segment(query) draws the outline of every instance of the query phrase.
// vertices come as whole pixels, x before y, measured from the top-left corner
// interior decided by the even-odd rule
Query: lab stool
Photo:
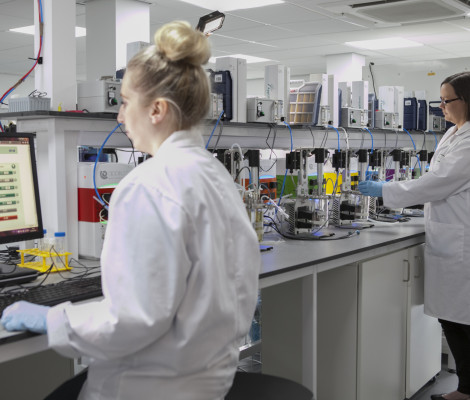
[[[312,392],[300,384],[284,378],[259,373],[237,372],[232,386],[224,400],[314,400]]]

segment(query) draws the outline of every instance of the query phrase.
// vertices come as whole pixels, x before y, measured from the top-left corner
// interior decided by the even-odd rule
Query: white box
[[[339,116],[340,110],[339,100],[338,83],[335,75],[328,75],[328,88],[329,96],[328,94],[329,104],[330,116],[333,126],[337,127],[339,126],[340,114]]]
[[[378,105],[379,110],[392,113],[395,112],[394,97],[395,99],[395,90],[393,86],[380,86],[379,88],[378,99],[379,100]]]
[[[375,128],[382,129],[398,129],[398,122],[399,118],[398,113],[387,112],[379,110],[380,111],[375,111]]]
[[[79,82],[77,86],[77,97],[78,109],[82,110],[86,109],[90,112],[107,112],[118,113],[121,103],[121,98],[120,94],[121,88],[121,80],[106,79],[108,80],[102,80]]]
[[[267,99],[282,100],[283,104],[284,110],[289,110],[290,76],[290,68],[283,65],[269,65],[265,67],[265,75],[264,79],[265,95]]]
[[[341,103],[340,107],[343,108],[347,108],[351,107],[352,101],[352,96],[350,84],[349,82],[340,82],[338,83],[338,87],[342,92]]]
[[[351,85],[352,97],[352,101],[351,108],[357,108],[363,110],[368,110],[368,96],[369,92],[368,81],[353,81]]]
[[[284,109],[282,104],[282,100],[278,100],[255,97],[247,98],[247,122],[268,123],[278,123],[284,115],[283,116]]]
[[[379,110],[392,113],[397,113],[398,117],[397,121],[398,129],[403,129],[404,101],[404,87],[400,86],[380,86],[379,89]]]
[[[398,129],[403,129],[404,119],[404,87],[400,86],[395,86],[395,113],[398,113]]]
[[[363,110],[355,108],[351,108],[350,107],[346,108],[342,108],[341,111],[341,126],[347,128],[359,128],[361,127],[362,117],[362,112]]]
[[[230,71],[232,82],[232,113],[233,117],[231,122],[235,122],[246,123],[247,97],[247,86],[246,82],[247,72],[246,59],[230,57],[220,57],[216,59],[216,71],[223,71],[227,70]]]

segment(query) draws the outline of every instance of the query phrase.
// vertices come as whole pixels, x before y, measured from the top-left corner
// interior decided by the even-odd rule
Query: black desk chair
[[[300,384],[284,378],[258,373],[237,372],[232,386],[224,400],[314,400],[312,392]]]

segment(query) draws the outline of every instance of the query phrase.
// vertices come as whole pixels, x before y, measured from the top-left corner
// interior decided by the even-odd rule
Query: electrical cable
[[[403,130],[407,133],[410,138],[413,145],[413,147],[415,151],[418,164],[418,165],[421,170],[421,165],[419,157],[419,154],[417,152],[416,146],[414,141],[411,135],[407,129],[403,128]],[[411,164],[411,159],[410,162]]]
[[[423,135],[423,141],[422,145],[421,150],[423,150],[427,147],[425,147],[426,143],[426,132],[424,131],[422,131]]]
[[[212,154],[213,153],[215,152],[221,137],[223,130],[223,120],[220,121],[218,136],[216,142],[212,150]]]
[[[271,152],[270,153],[269,159],[271,160],[272,155],[274,154],[275,158],[275,159],[270,167],[266,170],[264,170],[260,165],[260,170],[264,172],[269,172],[274,166],[277,162],[277,155],[274,151],[274,145],[277,133],[277,131],[275,127],[274,128],[274,133],[272,147],[269,143],[268,140],[272,130],[273,130],[273,128],[270,124],[268,135],[266,139],[266,143]]]
[[[251,171],[248,166],[245,166],[241,168],[237,173],[234,179],[234,181],[236,181],[240,174],[244,169],[247,169],[249,174],[249,183],[250,181],[249,185],[251,185]]]
[[[41,0],[38,0],[39,32],[39,48],[37,56],[34,64],[28,72],[24,75],[9,89],[0,97],[0,104],[3,104],[5,98],[19,86],[30,74],[35,68],[39,62],[41,56],[43,41],[43,32],[44,28],[43,19],[42,8],[42,4]]]
[[[308,126],[308,130],[309,129],[312,136],[313,142],[313,147],[315,150],[315,139],[312,128],[310,127],[312,126]]]
[[[94,164],[93,173],[93,183],[95,192],[97,197],[97,201],[108,211],[108,207],[106,203],[102,198],[99,193],[96,184],[96,167],[98,163],[101,153],[102,150],[104,146],[113,133],[121,126],[121,123],[118,123],[118,124],[108,135],[101,146],[99,150]]]
[[[370,154],[374,153],[373,152],[374,145],[374,141],[373,136],[371,132],[367,127],[363,127],[362,129],[368,131],[371,137],[371,149]]]
[[[338,130],[338,129],[331,125],[326,125],[329,127],[330,127],[335,130],[338,136],[338,152],[340,152],[340,134]]]
[[[224,113],[224,111],[223,109],[219,116],[214,127],[208,140],[205,147],[207,150],[210,141],[219,122]]]
[[[122,123],[119,127],[121,133],[127,137],[131,145],[132,149],[131,153],[131,157],[129,159],[128,163],[129,165],[130,161],[132,157],[134,161],[134,166],[137,166],[137,162],[135,158],[135,148],[134,148],[132,140],[130,139],[122,128]]]
[[[377,94],[375,86],[375,82],[372,70],[372,65],[374,65],[374,63],[373,62],[369,62],[369,68],[371,75],[372,82],[373,84],[374,93],[376,100],[377,98]]]
[[[350,231],[345,235],[337,237],[330,237],[334,235],[334,233],[331,233],[330,236],[314,236],[319,230],[314,231],[310,234],[306,233],[305,235],[289,235],[281,232],[281,231],[277,224],[271,216],[266,216],[263,218],[270,219],[272,222],[266,225],[272,227],[278,234],[287,239],[308,241],[313,240],[327,241],[332,240],[337,240],[349,238],[355,235],[360,235],[360,230]]]
[[[344,127],[340,127],[340,129],[342,129],[344,133],[345,137],[346,147],[347,151],[349,151],[349,136],[347,132]]]
[[[291,143],[291,153],[293,150],[293,137],[292,130],[289,124],[285,121],[282,122],[288,127],[290,133]]]

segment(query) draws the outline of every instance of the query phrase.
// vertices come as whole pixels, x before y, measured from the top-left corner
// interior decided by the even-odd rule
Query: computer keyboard
[[[90,277],[74,278],[66,280],[53,284],[48,284],[35,287],[19,292],[0,293],[0,315],[6,307],[17,301],[23,300],[34,303],[43,305],[52,306],[67,301],[75,302],[85,300],[96,297],[102,296],[101,281],[101,275]]]

